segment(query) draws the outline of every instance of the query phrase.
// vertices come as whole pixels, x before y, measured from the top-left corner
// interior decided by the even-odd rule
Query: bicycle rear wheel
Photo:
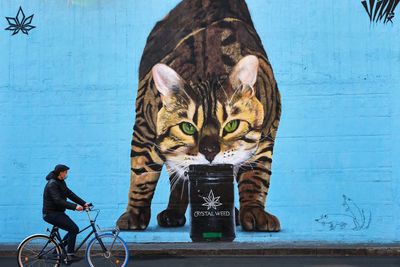
[[[86,258],[89,266],[118,266],[125,267],[127,264],[129,256],[129,252],[127,247],[124,241],[119,237],[112,234],[103,234],[98,236],[98,238],[93,238],[90,242],[87,248],[86,253]],[[101,244],[101,242],[106,250],[105,252]]]
[[[60,265],[61,257],[61,250],[55,241],[51,239],[45,235],[37,234],[29,237],[22,241],[19,246],[17,252],[17,259],[19,267],[32,266],[44,266],[48,267],[52,266],[57,267]]]

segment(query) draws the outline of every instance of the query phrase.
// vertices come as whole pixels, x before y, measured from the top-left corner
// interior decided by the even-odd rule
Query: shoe
[[[73,254],[68,254],[67,257],[67,261],[70,262],[80,261],[82,258],[83,257],[76,256]]]

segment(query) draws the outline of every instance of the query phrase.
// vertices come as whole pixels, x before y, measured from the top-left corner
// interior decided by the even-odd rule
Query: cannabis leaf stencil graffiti
[[[368,229],[370,225],[371,221],[371,212],[360,208],[355,204],[353,200],[349,198],[345,195],[343,195],[343,202],[342,206],[344,207],[345,213],[340,213],[324,214],[320,216],[320,218],[314,220],[324,226],[328,226],[331,231],[335,230],[338,228],[342,230],[350,228],[355,231],[359,231],[363,229]]]
[[[14,31],[13,32],[12,36],[16,34],[20,31],[28,36],[28,32],[34,28],[36,27],[31,25],[30,25],[32,21],[34,14],[28,17],[25,17],[25,15],[21,7],[20,7],[17,14],[15,18],[11,17],[6,17],[7,20],[10,26],[5,29],[6,30]]]
[[[219,202],[220,196],[216,197],[215,198],[214,194],[212,190],[210,190],[208,197],[203,197],[205,203],[202,204],[202,206],[207,206],[207,210],[210,210],[211,208],[216,210],[218,206],[220,206],[223,204]]]
[[[373,22],[377,23],[382,21],[383,19],[383,23],[385,23],[389,22],[393,23],[392,20],[393,19],[395,14],[394,11],[400,0],[369,0],[367,4],[367,1],[363,1],[361,2],[369,16],[371,22]]]

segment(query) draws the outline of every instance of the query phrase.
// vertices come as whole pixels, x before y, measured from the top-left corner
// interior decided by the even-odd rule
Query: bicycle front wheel
[[[22,241],[19,246],[17,252],[17,259],[19,267],[30,266],[44,266],[49,267],[51,266],[58,267],[60,263],[61,257],[61,250],[57,243],[45,235],[37,234],[29,237]]]
[[[97,266],[120,266],[125,267],[127,264],[129,256],[129,252],[127,246],[123,240],[119,237],[112,234],[103,234],[98,236],[98,238],[93,238],[89,244],[86,251],[86,258],[88,263],[90,267]]]

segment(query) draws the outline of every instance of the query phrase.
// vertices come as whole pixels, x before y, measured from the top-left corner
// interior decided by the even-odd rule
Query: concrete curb
[[[391,243],[387,244],[379,243],[362,243],[356,244],[334,243],[307,242],[297,243],[267,243],[235,242],[227,243],[221,242],[219,243],[127,243],[131,256],[229,256],[400,256],[400,243]],[[15,256],[18,244],[0,244],[0,256]],[[81,249],[82,253],[86,250]]]

